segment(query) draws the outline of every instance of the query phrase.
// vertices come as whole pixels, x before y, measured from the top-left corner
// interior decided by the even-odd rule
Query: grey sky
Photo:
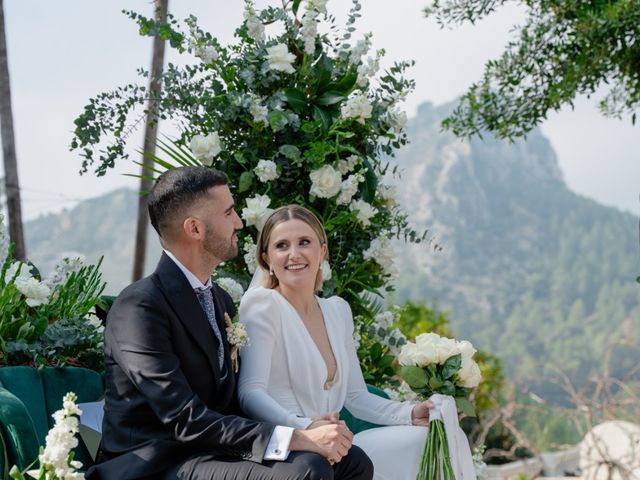
[[[101,179],[89,174],[78,176],[80,158],[68,151],[74,119],[90,97],[98,93],[135,80],[136,67],[149,68],[151,40],[138,37],[136,25],[119,12],[125,7],[151,15],[153,2],[146,0],[62,0],[55,2],[44,0],[4,0],[20,179],[23,189],[23,203],[27,218],[73,205],[78,199],[92,197],[122,185],[136,186],[136,181],[120,174],[136,172],[138,167],[127,161]],[[429,100],[435,103],[449,102],[480,76],[485,61],[498,55],[509,38],[510,27],[522,17],[517,8],[508,7],[474,27],[467,26],[453,30],[442,30],[422,16],[423,0],[363,0],[361,30],[373,32],[374,47],[387,49],[387,60],[415,59],[414,77],[418,88],[405,104],[411,116],[419,103]],[[605,119],[597,112],[594,101],[579,98],[574,111],[568,108],[552,115],[542,128],[554,145],[568,185],[575,191],[609,205],[640,213],[638,197],[640,190],[640,126],[632,127],[630,122]],[[169,9],[180,19],[193,12],[202,26],[223,41],[228,41],[241,19],[243,2],[239,0],[171,0]],[[329,9],[341,20],[350,5],[350,0],[328,0]],[[258,7],[278,2],[257,1]]]

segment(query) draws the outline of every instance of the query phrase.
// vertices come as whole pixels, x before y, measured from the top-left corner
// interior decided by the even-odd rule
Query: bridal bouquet
[[[475,416],[474,408],[468,398],[471,392],[480,383],[481,375],[478,365],[472,358],[476,351],[470,342],[451,339],[432,333],[417,335],[415,342],[409,342],[402,347],[398,357],[401,368],[401,375],[410,388],[420,396],[426,398],[438,393],[434,398],[439,400],[443,395],[445,401],[453,399],[458,409],[468,416]],[[450,459],[449,445],[443,420],[432,414],[429,432],[422,457],[418,480],[456,480]]]

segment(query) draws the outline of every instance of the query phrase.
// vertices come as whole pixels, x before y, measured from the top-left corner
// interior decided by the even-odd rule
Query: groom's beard
[[[237,240],[234,242],[232,238],[225,238],[216,233],[216,229],[211,224],[205,224],[206,230],[204,242],[204,250],[222,262],[236,257],[238,253],[238,247]]]

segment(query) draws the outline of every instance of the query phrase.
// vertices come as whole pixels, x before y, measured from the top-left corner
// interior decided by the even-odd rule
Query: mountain
[[[503,358],[507,371],[512,377],[535,382],[543,369],[551,364],[562,369],[578,386],[602,369],[609,347],[613,349],[610,367],[612,374],[622,376],[640,363],[640,286],[634,281],[640,272],[637,217],[597,203],[570,191],[564,181],[551,145],[539,130],[532,132],[525,141],[510,143],[486,135],[483,139],[460,140],[441,130],[440,121],[451,111],[452,105],[435,106],[426,102],[407,126],[411,143],[391,161],[404,171],[398,186],[402,204],[407,208],[413,226],[418,230],[428,228],[433,240],[443,250],[436,251],[423,244],[403,248],[396,300],[426,301],[433,306],[450,311],[454,331],[483,349],[494,352]],[[543,388],[548,395],[553,389],[548,385]]]
[[[399,251],[400,274],[394,300],[399,303],[409,298],[449,312],[454,333],[501,357],[510,377],[524,382],[545,398],[557,396],[557,388],[544,383],[550,365],[557,366],[579,385],[605,368],[620,378],[640,364],[640,286],[634,281],[640,272],[637,219],[628,213],[606,207],[570,191],[565,184],[551,144],[539,131],[532,132],[526,140],[509,143],[492,138],[460,140],[441,130],[440,122],[453,106],[435,106],[427,102],[407,125],[411,143],[390,160],[404,172],[397,189],[417,231],[427,228],[442,250],[434,251],[433,244],[404,245]],[[42,271],[49,271],[62,252],[80,252],[91,262],[104,255],[103,271],[108,293],[117,293],[130,281],[137,200],[137,192],[123,189],[80,203],[73,209],[27,222],[25,228],[29,257]],[[146,272],[153,270],[161,249],[154,231],[150,228]]]
[[[137,193],[131,189],[122,188],[107,194],[81,202],[71,209],[58,214],[49,214],[25,223],[25,233],[28,257],[43,273],[50,272],[57,261],[64,255],[82,254],[88,262],[95,263],[100,257],[104,256],[102,267],[103,278],[107,283],[106,293],[116,294],[131,281],[132,259],[135,241],[135,227],[137,212]],[[155,231],[149,226],[147,257],[144,270],[149,273],[155,266],[160,254],[161,248]]]

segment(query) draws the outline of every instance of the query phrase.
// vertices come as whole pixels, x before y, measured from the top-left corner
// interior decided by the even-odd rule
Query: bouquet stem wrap
[[[459,427],[456,404],[453,397],[434,393],[429,399],[434,404],[434,408],[430,410],[430,429],[422,456],[417,480],[475,480],[476,476],[469,444],[463,432]]]

